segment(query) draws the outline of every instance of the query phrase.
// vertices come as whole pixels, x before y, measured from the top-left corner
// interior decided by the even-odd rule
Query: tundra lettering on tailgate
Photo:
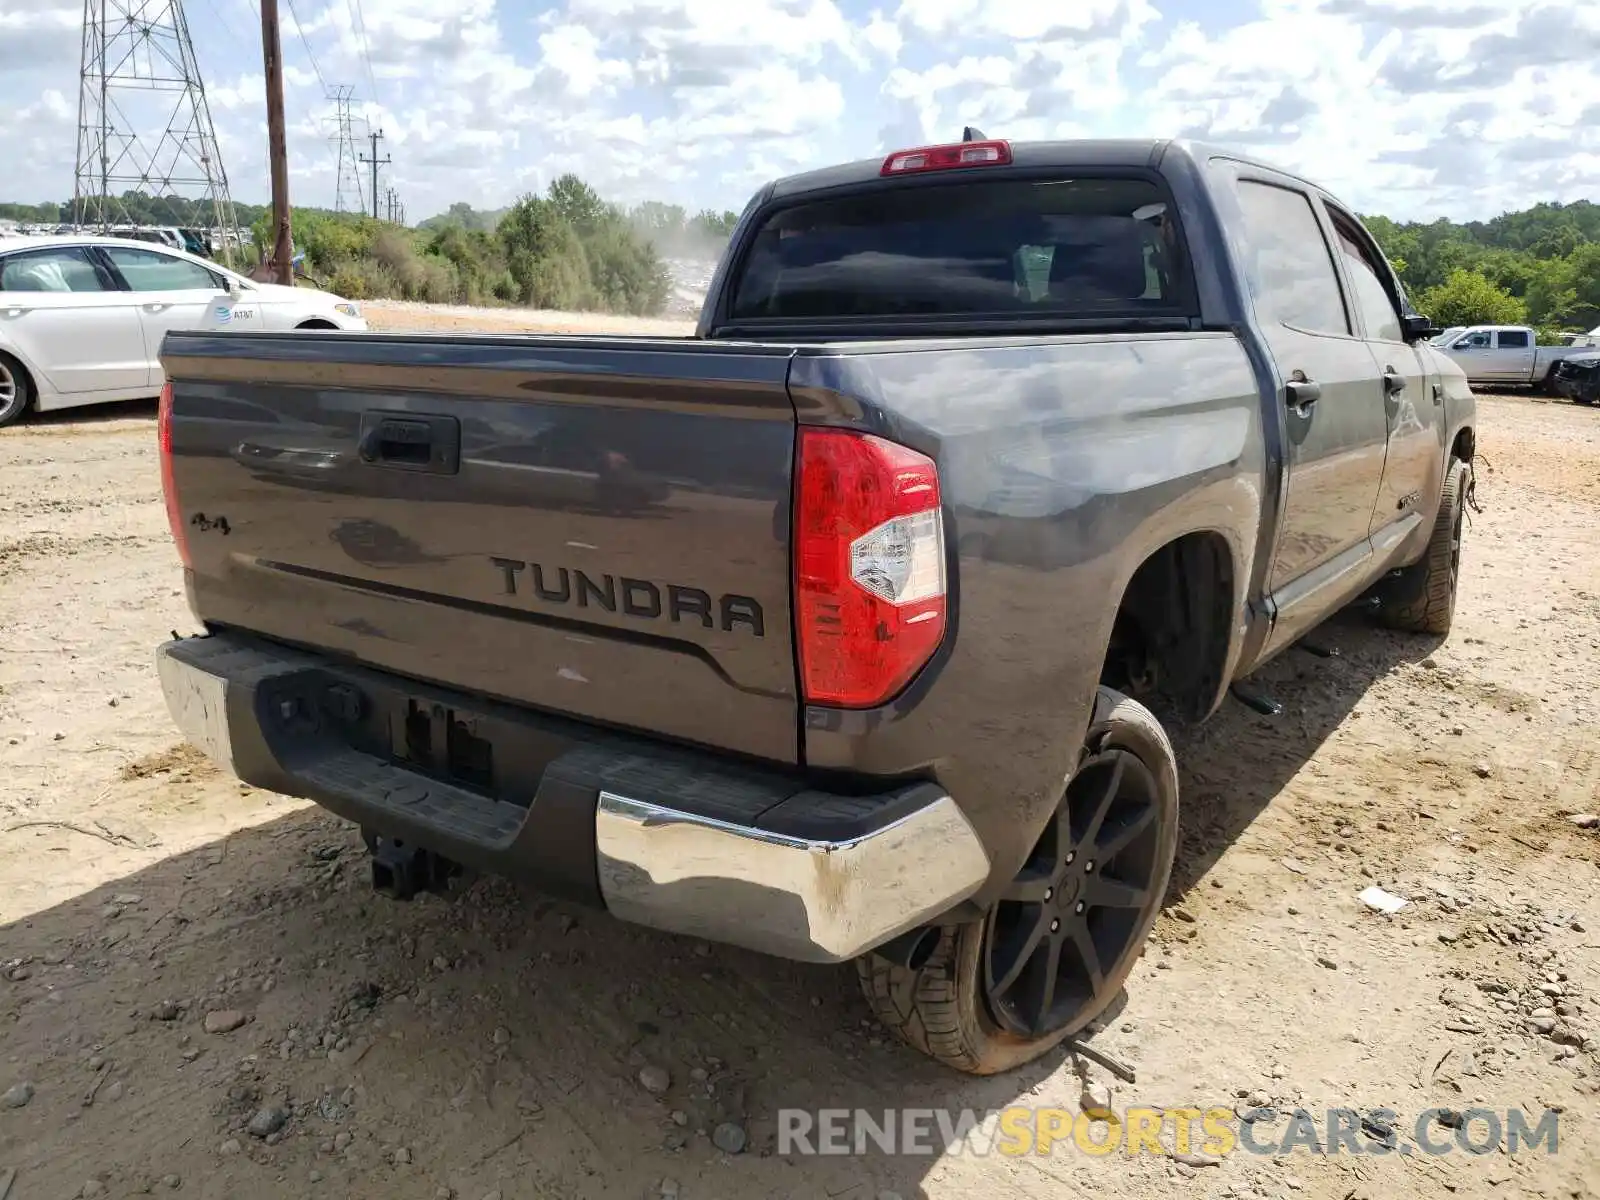
[[[759,637],[764,637],[764,614],[759,602],[748,596],[727,593],[715,598],[700,588],[604,574],[593,575],[581,569],[549,566],[491,555],[490,562],[501,574],[504,594],[526,596],[546,604],[593,608],[646,620],[666,619],[674,623],[697,622],[706,629],[718,627],[728,633],[740,625]]]

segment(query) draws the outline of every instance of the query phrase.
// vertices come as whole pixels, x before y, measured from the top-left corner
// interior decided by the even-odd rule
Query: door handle
[[[149,312],[156,313],[160,312],[171,306],[166,303],[162,302],[149,302],[144,305],[145,310]]]
[[[1391,367],[1386,367],[1383,373],[1383,384],[1386,397],[1396,397],[1403,393],[1407,386],[1406,379]]]
[[[453,475],[459,470],[460,450],[460,422],[454,417],[396,412],[369,411],[362,414],[357,446],[359,458],[368,465],[429,473]]]
[[[1286,385],[1289,406],[1298,416],[1305,417],[1310,415],[1310,409],[1322,396],[1320,385],[1306,378],[1302,372],[1296,371]]]
[[[7,306],[5,310],[5,315],[12,318],[22,316],[28,311],[25,307],[19,306]]]

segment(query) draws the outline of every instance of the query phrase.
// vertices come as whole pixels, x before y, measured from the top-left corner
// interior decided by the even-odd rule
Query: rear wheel
[[[1451,629],[1456,598],[1469,473],[1468,463],[1453,458],[1446,473],[1434,528],[1423,558],[1388,581],[1381,595],[1380,620],[1392,628],[1413,632],[1444,635]]]
[[[1079,767],[1027,862],[982,921],[944,927],[928,962],[915,969],[870,954],[856,961],[863,990],[877,1016],[911,1046],[957,1070],[980,1075],[1000,1073],[1036,1058],[1088,1024],[1115,1000],[1139,955],[1164,898],[1176,847],[1178,800],[1176,764],[1169,740],[1152,714],[1136,702],[1104,686],[1099,691]]]
[[[24,369],[14,358],[0,352],[0,428],[8,425],[19,419],[29,408],[33,400],[32,382]]]

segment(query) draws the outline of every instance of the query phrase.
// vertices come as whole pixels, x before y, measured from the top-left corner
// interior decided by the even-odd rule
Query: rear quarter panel
[[[1186,532],[1214,531],[1226,539],[1232,558],[1234,624],[1227,671],[1240,651],[1245,597],[1262,514],[1263,462],[1260,391],[1241,343],[1229,333],[1065,337],[916,348],[887,345],[802,353],[793,364],[789,385],[802,423],[842,425],[877,432],[930,454],[940,464],[954,602],[950,628],[938,657],[895,703],[864,713],[808,708],[803,737],[808,768],[879,774],[921,770],[940,780],[963,807],[992,853],[994,876],[980,903],[1016,872],[1073,771],[1120,599],[1132,575],[1150,554]]]

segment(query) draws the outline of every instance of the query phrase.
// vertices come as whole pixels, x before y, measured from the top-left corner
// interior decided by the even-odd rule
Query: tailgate
[[[659,339],[194,333],[168,335],[162,359],[173,383],[173,478],[191,555],[191,600],[200,619],[348,657],[398,673],[593,721],[788,762],[797,759],[796,683],[789,600],[789,512],[795,417],[786,386],[789,349]]]

